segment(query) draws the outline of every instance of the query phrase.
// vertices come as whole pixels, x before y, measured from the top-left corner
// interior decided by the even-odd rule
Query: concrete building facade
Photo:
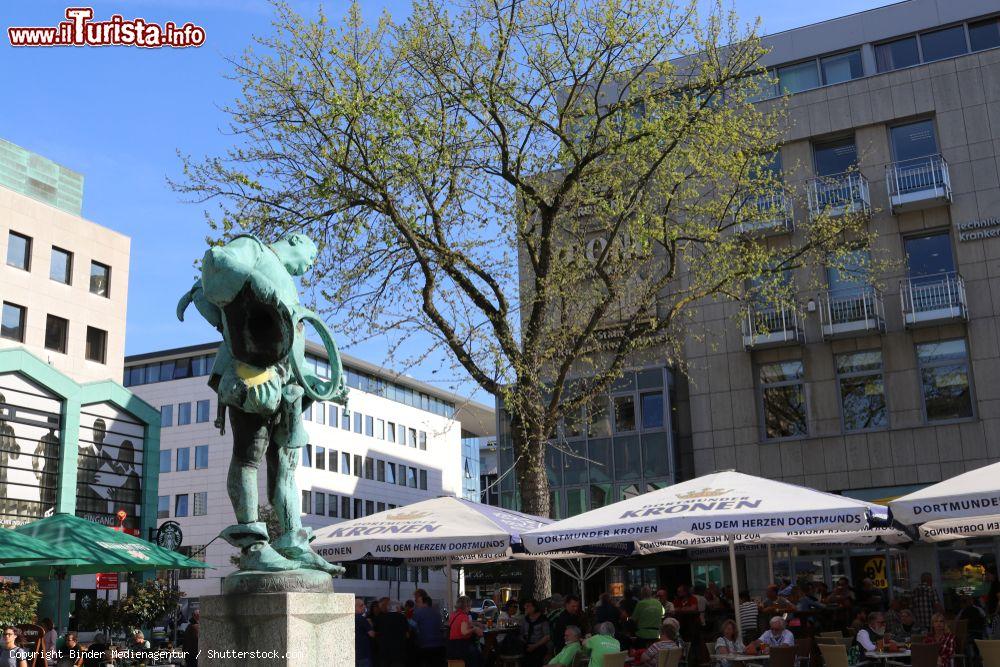
[[[303,451],[296,474],[300,491],[303,524],[315,528],[443,495],[462,496],[465,483],[462,449],[462,434],[475,438],[495,432],[494,414],[491,408],[346,355],[343,361],[350,393],[346,409],[333,403],[315,404],[303,414],[311,442]],[[225,485],[232,451],[231,432],[221,435],[214,425],[218,406],[215,393],[207,385],[217,343],[130,356],[125,361],[124,384],[159,409],[163,425],[159,467],[158,521],[178,521],[184,534],[183,552],[196,555],[217,569],[182,572],[179,585],[190,600],[221,592],[221,578],[232,572],[235,550],[217,535],[235,520]],[[444,599],[445,577],[439,570],[347,563],[346,578],[336,581],[336,590],[366,597],[407,596],[420,584],[436,599]],[[323,347],[308,343],[307,358],[321,377],[330,375]],[[262,467],[259,478],[261,503],[266,505],[265,472]]]

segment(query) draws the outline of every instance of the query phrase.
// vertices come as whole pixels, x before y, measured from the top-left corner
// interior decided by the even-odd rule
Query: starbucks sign
[[[963,222],[958,225],[958,235],[961,242],[994,238],[1000,237],[1000,217],[989,217]]]
[[[156,544],[162,548],[172,551],[176,551],[182,545],[183,535],[180,525],[174,521],[167,521],[160,526],[156,533]]]

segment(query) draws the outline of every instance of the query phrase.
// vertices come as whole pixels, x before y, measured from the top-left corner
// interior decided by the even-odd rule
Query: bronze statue
[[[295,469],[308,438],[302,423],[302,412],[314,401],[330,400],[347,404],[341,360],[330,332],[313,312],[301,306],[293,277],[303,275],[315,261],[317,249],[312,240],[296,233],[269,245],[250,235],[239,235],[224,245],[208,249],[203,259],[201,279],[181,298],[176,310],[180,320],[192,301],[201,315],[221,333],[223,338],[208,381],[220,400],[216,425],[224,433],[226,410],[233,433],[233,453],[226,486],[238,521],[221,532],[222,537],[241,550],[239,566],[240,571],[275,572],[310,569],[338,575],[344,568],[328,563],[310,548],[311,530],[301,524]],[[308,322],[314,326],[329,354],[331,378],[325,381],[306,368],[304,326]],[[266,460],[268,499],[278,517],[283,534],[269,536],[265,524],[258,519],[257,469]]]

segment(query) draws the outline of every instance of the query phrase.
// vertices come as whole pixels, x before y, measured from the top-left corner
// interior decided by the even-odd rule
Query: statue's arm
[[[194,284],[180,299],[176,307],[176,315],[179,321],[184,321],[184,314],[187,308],[194,299],[195,292],[201,290],[201,281],[197,280]]]
[[[184,321],[184,314],[188,306],[193,302],[201,315],[217,330],[222,331],[223,326],[221,310],[215,305],[208,301],[204,294],[200,279],[182,296],[177,305],[176,312],[177,316],[180,321]]]

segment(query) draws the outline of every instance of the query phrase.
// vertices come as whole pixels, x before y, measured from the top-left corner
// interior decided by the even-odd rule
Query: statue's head
[[[288,272],[292,275],[297,276],[303,275],[314,263],[318,253],[317,245],[305,234],[295,233],[270,245],[271,249],[275,252]]]

